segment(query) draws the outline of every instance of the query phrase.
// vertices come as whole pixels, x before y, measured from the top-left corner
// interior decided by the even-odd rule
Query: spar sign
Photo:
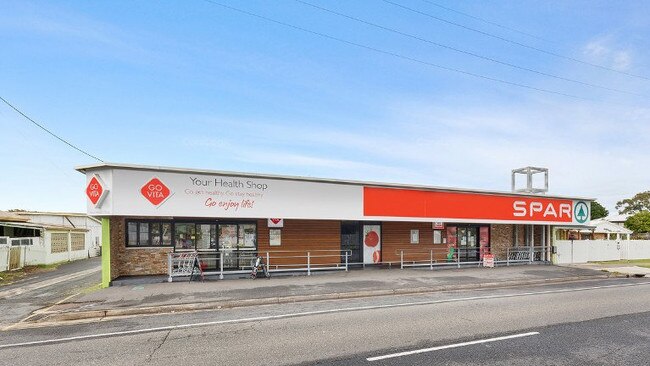
[[[521,221],[547,223],[563,223],[584,224],[590,220],[590,211],[588,202],[578,200],[523,196],[457,192],[447,192],[371,187],[364,187],[364,217],[392,217],[429,218],[441,221],[454,220],[471,220],[477,222],[516,222]]]

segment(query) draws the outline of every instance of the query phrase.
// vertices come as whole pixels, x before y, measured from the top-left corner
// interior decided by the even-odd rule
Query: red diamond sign
[[[150,202],[154,205],[158,205],[165,201],[170,195],[171,191],[164,183],[157,178],[153,178],[143,186],[140,191],[143,196]]]
[[[96,176],[93,176],[88,185],[86,189],[86,193],[88,197],[93,204],[93,205],[97,205],[101,198],[104,192],[104,188],[99,180]]]

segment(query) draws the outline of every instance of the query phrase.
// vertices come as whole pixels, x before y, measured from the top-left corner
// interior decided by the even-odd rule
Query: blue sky
[[[113,162],[436,185],[509,191],[511,169],[529,165],[549,167],[551,193],[595,197],[613,211],[615,202],[650,188],[650,80],[623,74],[628,73],[650,78],[650,2],[642,1],[430,1],[537,36],[531,36],[491,25],[419,0],[389,0],[418,11],[523,44],[619,71],[615,72],[542,53],[424,16],[381,0],[353,1],[304,0],[313,4],[427,40],[421,41],[328,13],[293,0],[263,1],[214,0],[226,5],[326,35],[417,60],[573,96],[577,98],[503,84],[364,49],[227,9],[206,1],[0,1],[0,95],[61,136],[106,161]],[[0,161],[5,169],[0,182],[0,209],[17,208],[52,211],[85,211],[84,177],[72,168],[94,162],[34,127],[5,105],[0,105]],[[597,88],[516,69],[432,45],[431,41],[545,73],[625,92]]]

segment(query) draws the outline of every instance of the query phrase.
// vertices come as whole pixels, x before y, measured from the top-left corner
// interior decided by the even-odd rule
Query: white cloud
[[[629,70],[633,63],[633,59],[632,52],[617,42],[613,36],[609,35],[596,38],[589,41],[582,49],[583,54],[592,62],[610,67],[620,71],[624,71]]]
[[[650,171],[639,167],[650,166],[650,156],[644,136],[650,136],[650,110],[642,108],[627,108],[593,103],[555,100],[496,107],[488,105],[434,104],[408,100],[397,100],[386,109],[384,122],[376,125],[351,126],[326,123],[311,125],[300,122],[269,123],[259,124],[237,121],[219,121],[229,127],[221,130],[237,130],[235,136],[247,136],[248,146],[244,150],[237,140],[225,135],[219,140],[190,138],[185,145],[209,149],[230,155],[230,159],[281,170],[292,169],[302,175],[311,175],[483,189],[509,190],[511,169],[529,165],[548,167],[550,171],[550,188],[552,194],[583,196],[597,198],[612,210],[616,201],[648,188],[642,184],[650,181]]]

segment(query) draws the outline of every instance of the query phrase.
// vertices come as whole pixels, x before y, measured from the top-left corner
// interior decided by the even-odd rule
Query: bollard
[[[307,268],[308,276],[311,275],[310,258],[310,252],[307,252]]]
[[[168,275],[169,273],[168,282],[172,282],[172,252],[168,253]]]
[[[219,279],[223,280],[224,276],[223,275],[223,261],[224,257],[223,252],[221,252],[219,253],[220,263],[220,270]]]
[[[270,271],[270,254],[267,250],[266,255],[266,265],[267,271]]]

